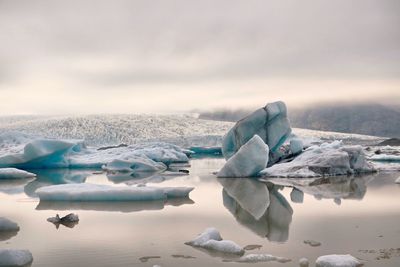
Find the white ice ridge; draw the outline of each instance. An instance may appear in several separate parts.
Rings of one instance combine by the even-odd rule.
[[[267,165],[269,156],[268,157],[269,151],[268,145],[257,135],[254,135],[248,142],[241,146],[235,154],[229,158],[223,168],[218,172],[217,177],[253,177],[258,175],[260,171],[264,169]]]
[[[234,260],[235,262],[246,263],[250,263],[269,262],[274,261],[282,263],[290,262],[292,260],[283,257],[279,257],[268,254],[249,254],[244,256],[243,256],[238,259]]]
[[[39,197],[41,201],[145,201],[175,198],[183,198],[188,197],[189,193],[195,188],[189,187],[116,187],[107,185],[103,185],[83,183],[84,184],[67,184],[55,185],[43,187],[37,190],[36,193]]]
[[[315,145],[310,147],[290,162],[278,163],[270,167],[263,170],[260,174],[267,177],[316,177],[338,175],[345,175],[357,173],[367,173],[374,172],[375,170],[372,164],[368,162],[361,146],[344,146],[341,141],[335,141],[331,143],[324,143],[319,146]]]
[[[348,254],[346,255],[338,255],[332,254],[334,255],[327,255],[318,257],[316,261],[316,267],[357,267],[362,266],[362,264],[359,260],[352,256]]]
[[[0,156],[0,167],[16,167],[28,169],[29,168],[35,169],[40,168],[73,168],[100,167],[115,160],[130,160],[139,158],[143,158],[143,161],[149,162],[155,167],[159,161],[168,164],[176,162],[187,162],[188,158],[184,150],[175,145],[157,142],[123,147],[119,147],[110,149],[98,150],[91,148],[87,148],[82,141],[63,140],[39,139],[32,141],[25,145],[21,151]]]
[[[206,120],[196,118],[193,114],[176,114],[166,115],[144,114],[120,114],[116,115],[93,115],[71,116],[15,116],[11,118],[4,117],[0,117],[0,133],[4,133],[4,138],[8,139],[7,144],[14,140],[16,131],[26,136],[32,135],[55,139],[75,139],[84,140],[89,146],[96,146],[117,145],[122,143],[130,145],[145,142],[160,141],[172,143],[185,147],[196,146],[220,146],[222,137],[234,124],[230,122],[226,122]],[[2,134],[0,134],[0,142],[1,144]],[[24,140],[17,140],[17,143]]]
[[[214,228],[207,228],[197,237],[194,240],[184,243],[191,246],[198,247],[222,253],[241,255],[245,254],[244,253],[244,249],[232,241],[228,240],[223,240],[218,230]]]
[[[3,179],[18,179],[31,178],[36,176],[36,174],[14,168],[0,168],[0,180]]]
[[[0,217],[0,232],[11,231],[19,231],[20,228],[17,223],[14,222],[4,217]]]
[[[33,258],[31,252],[27,250],[4,249],[3,249],[0,249],[0,266],[15,267],[25,266],[32,262]]]

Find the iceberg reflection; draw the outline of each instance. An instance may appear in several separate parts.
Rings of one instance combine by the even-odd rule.
[[[179,206],[187,204],[194,204],[194,201],[189,198],[178,198],[174,199],[151,201],[141,201],[137,202],[127,201],[123,202],[115,201],[108,202],[96,201],[87,201],[89,202],[81,201],[74,202],[56,201],[40,201],[35,210],[55,210],[59,211],[80,210],[100,211],[119,212],[127,213],[132,212],[136,212],[148,210],[162,210],[166,206]]]
[[[274,242],[283,242],[287,241],[289,233],[289,227],[292,220],[293,210],[288,202],[283,195],[278,192],[276,186],[271,185],[270,188],[265,184],[251,179],[220,179],[223,188],[223,204],[234,216],[238,222],[260,236],[265,237]]]

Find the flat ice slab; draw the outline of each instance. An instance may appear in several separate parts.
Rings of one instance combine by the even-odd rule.
[[[374,155],[370,157],[370,160],[376,161],[389,162],[400,162],[400,155],[382,154],[378,154],[380,155]]]
[[[32,262],[33,260],[32,254],[28,250],[24,250],[4,249],[0,249],[0,266],[14,267],[25,266]]]
[[[0,180],[3,179],[18,179],[31,178],[37,176],[33,173],[27,172],[28,171],[21,170],[14,168],[0,168]]]
[[[268,254],[250,254],[243,256],[236,260],[235,261],[235,262],[246,263],[250,263],[269,262],[274,262],[272,261],[283,263],[289,262],[292,260],[283,257],[279,257]]]
[[[204,249],[228,254],[243,255],[244,253],[244,249],[232,241],[228,240],[223,240],[218,230],[214,228],[207,228],[204,232],[199,235],[194,240],[184,243],[195,247],[199,247]]]
[[[20,228],[17,223],[14,222],[4,217],[0,217],[0,232],[9,231],[19,231]]]
[[[36,192],[41,201],[144,201],[165,199],[172,198],[181,198],[188,197],[189,193],[195,188],[189,187],[130,187],[126,186],[122,187],[115,187],[107,185],[101,185],[84,183],[82,184],[68,184],[54,185],[40,188]]]
[[[357,267],[362,266],[362,263],[354,257],[348,254],[346,255],[338,255],[332,254],[334,255],[330,255],[320,256],[316,261],[316,267]]]

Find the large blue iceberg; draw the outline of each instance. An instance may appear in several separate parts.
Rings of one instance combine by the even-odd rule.
[[[269,103],[264,107],[257,110],[243,119],[237,122],[235,126],[224,136],[222,143],[222,151],[225,159],[229,159],[246,143],[255,135],[259,135],[268,146],[270,150],[269,162],[274,163],[280,157],[279,153],[279,149],[291,133],[291,129],[287,115],[286,105],[280,101],[279,102]]]

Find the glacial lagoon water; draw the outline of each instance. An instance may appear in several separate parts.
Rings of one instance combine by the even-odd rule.
[[[157,264],[163,266],[239,266],[248,264],[226,262],[226,256],[197,249],[184,244],[208,227],[216,227],[224,239],[231,240],[242,246],[253,245],[254,249],[245,253],[266,253],[291,259],[291,262],[283,263],[272,262],[251,264],[257,266],[298,266],[299,258],[306,257],[313,263],[318,256],[329,254],[350,254],[362,260],[366,266],[400,267],[400,185],[393,183],[400,173],[384,173],[359,177],[323,179],[318,181],[310,188],[303,188],[304,194],[289,187],[268,184],[271,203],[265,214],[258,220],[240,205],[241,201],[232,197],[230,183],[215,177],[212,173],[222,166],[224,159],[199,159],[191,161],[190,175],[163,175],[150,178],[115,176],[108,177],[93,170],[58,170],[32,171],[39,175],[36,179],[17,181],[0,181],[0,215],[17,222],[21,228],[19,232],[0,236],[0,248],[30,249],[34,259],[32,266],[152,266]],[[76,203],[54,202],[40,203],[35,194],[36,189],[46,185],[70,182],[87,182],[120,186],[144,182],[147,178],[152,182],[148,185],[177,186],[194,186],[194,190],[190,195],[190,199],[136,203]],[[63,225],[57,227],[46,220],[56,214],[65,215],[71,212],[78,214],[81,220],[71,228]],[[238,182],[243,187],[257,187],[261,183],[246,179]],[[305,244],[304,240],[312,240],[321,243],[318,247]],[[253,195],[256,200],[261,196]]]

